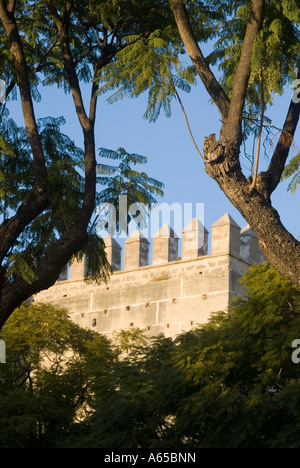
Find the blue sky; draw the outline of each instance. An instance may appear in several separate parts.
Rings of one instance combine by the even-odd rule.
[[[190,138],[183,115],[178,103],[174,100],[172,117],[166,118],[163,113],[154,124],[142,119],[147,103],[147,94],[136,99],[126,99],[110,105],[105,102],[105,95],[99,98],[96,126],[96,139],[97,147],[104,147],[115,150],[122,145],[128,152],[135,152],[149,157],[147,167],[143,168],[149,175],[165,183],[165,196],[162,201],[169,203],[204,203],[205,213],[205,226],[209,231],[212,224],[224,214],[228,212],[242,228],[247,224],[239,213],[227,199],[217,185],[205,172],[203,163],[197,153]],[[218,134],[220,127],[220,117],[216,107],[211,104],[208,96],[202,85],[198,84],[189,94],[180,94],[188,115],[194,136],[201,151],[204,138],[212,133]],[[80,146],[82,146],[82,133],[75,114],[71,95],[66,95],[61,91],[54,87],[42,89],[42,102],[36,105],[36,117],[57,116],[64,116],[67,122],[62,131],[67,134]],[[285,226],[296,237],[300,237],[300,226],[298,213],[300,190],[293,195],[287,191],[288,182],[280,185],[273,197],[273,204],[278,211]],[[293,90],[287,89],[285,95],[277,99],[275,105],[269,110],[268,114],[275,126],[282,127]],[[8,108],[21,125],[22,117],[18,103],[8,102]],[[295,143],[300,146],[300,127],[296,133]],[[267,164],[267,160],[264,156],[261,161],[261,168]],[[251,164],[244,158],[245,171]],[[291,155],[296,155],[298,150],[294,149]],[[89,93],[85,96],[88,102]]]

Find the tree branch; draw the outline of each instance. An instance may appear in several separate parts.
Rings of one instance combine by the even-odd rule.
[[[75,223],[69,230],[65,232],[59,240],[49,248],[44,257],[36,269],[35,274],[37,278],[33,283],[29,283],[22,278],[18,278],[11,283],[7,282],[1,289],[0,330],[5,323],[16,308],[27,299],[42,290],[48,288],[54,284],[60,274],[63,267],[70,259],[74,253],[82,249],[87,245],[88,237],[85,224],[77,224]]]
[[[177,98],[180,105],[185,118],[188,130],[193,143],[195,147],[197,152],[202,160],[205,161],[205,159],[201,153],[192,133],[187,115],[181,99],[176,89],[175,88],[175,93]]]
[[[284,126],[277,144],[267,171],[259,174],[257,184],[260,191],[264,193],[266,197],[270,197],[280,182],[294,139],[295,133],[299,123],[300,115],[300,102],[298,102],[292,98],[287,114]],[[298,73],[298,77],[300,80],[300,70]]]
[[[95,144],[94,127],[95,113],[97,98],[95,83],[93,85],[90,107],[90,111],[91,119],[87,116],[84,105],[78,78],[70,47],[69,28],[70,17],[73,3],[71,0],[67,2],[65,13],[65,17],[66,23],[64,24],[59,14],[53,4],[52,0],[44,0],[44,3],[53,17],[60,37],[63,60],[72,94],[77,116],[82,128],[84,137],[85,159],[85,188],[82,207],[72,229],[77,230],[76,225],[82,232],[80,237],[80,232],[77,234],[80,238],[85,235],[89,222],[94,210],[96,193],[96,161]],[[81,249],[70,249],[71,255]]]
[[[12,92],[16,85],[16,82],[14,78],[10,81],[10,82],[8,86],[7,85],[5,94],[6,98],[8,97],[11,92]]]
[[[223,126],[222,132],[224,137],[233,144],[240,146],[242,142],[242,118],[251,70],[251,66],[253,51],[253,47],[261,27],[263,16],[264,4],[264,0],[251,0],[251,8],[252,6],[251,16],[248,23],[241,54],[240,60],[236,71],[228,116],[227,120]]]
[[[96,117],[96,109],[98,94],[99,85],[97,81],[97,76],[101,66],[100,64],[97,64],[94,69],[94,73],[92,89],[91,93],[90,104],[89,119],[94,128],[94,126]]]
[[[73,2],[68,0],[65,15],[67,18],[67,24],[64,24],[59,14],[53,4],[52,0],[44,0],[44,3],[54,18],[55,23],[60,36],[63,60],[72,94],[76,112],[84,134],[85,160],[85,190],[82,210],[79,216],[89,220],[92,215],[94,209],[96,190],[96,160],[95,149],[94,126],[94,122],[87,116],[84,105],[76,69],[70,48],[68,27],[70,19],[71,11]],[[94,85],[91,98],[91,114],[94,120],[95,116],[96,96]]]
[[[34,161],[35,183],[36,183],[38,192],[43,192],[47,186],[47,173],[43,151],[37,126],[35,116],[31,92],[31,88],[28,76],[26,61],[23,50],[22,44],[14,16],[8,12],[5,6],[5,2],[1,0],[0,5],[0,17],[3,23],[5,30],[10,42],[10,49],[14,58],[18,79],[18,83],[20,91],[23,114],[29,142],[32,150]]]
[[[9,249],[15,241],[26,226],[49,205],[49,198],[47,182],[47,172],[44,155],[36,122],[26,61],[24,54],[21,40],[13,12],[15,2],[10,1],[8,7],[13,11],[8,11],[4,0],[0,0],[0,16],[6,33],[9,39],[11,52],[14,58],[21,99],[22,108],[28,139],[31,147],[33,158],[34,182],[32,190],[27,200],[19,208],[15,216],[3,223],[0,228],[0,263]]]
[[[64,24],[68,26],[66,27],[69,27],[71,13],[73,5],[73,0],[67,0],[66,3],[64,18]]]
[[[262,71],[260,71],[260,77],[259,75],[260,80],[261,96],[261,117],[259,130],[257,144],[257,149],[256,153],[255,164],[252,183],[250,187],[250,191],[254,190],[257,181],[259,162],[260,156],[261,142],[263,130],[265,113],[265,103],[264,88],[264,84],[263,80]]]
[[[224,121],[226,120],[228,114],[230,101],[224,90],[217,80],[210,68],[199,46],[192,29],[189,18],[188,13],[183,0],[169,0],[170,5],[174,15],[181,38],[198,74],[212,99],[215,102]]]
[[[14,13],[16,4],[16,0],[9,0],[7,4],[7,11],[10,13]]]
[[[77,115],[84,131],[90,131],[90,123],[86,113],[83,101],[79,83],[70,48],[68,29],[69,19],[65,25],[62,19],[51,0],[44,0],[44,3],[53,17],[60,36],[62,52],[65,67],[75,106]],[[66,16],[69,18],[71,11],[72,2],[68,2],[68,10],[66,6]]]

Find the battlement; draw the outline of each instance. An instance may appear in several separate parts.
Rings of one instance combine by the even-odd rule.
[[[257,237],[249,225],[242,229],[229,215],[225,214],[211,226],[211,235],[198,219],[193,219],[183,230],[180,239],[170,226],[165,225],[154,235],[151,244],[138,230],[125,240],[123,249],[116,240],[109,237],[105,237],[106,253],[113,270],[108,284],[86,283],[84,279],[86,271],[85,262],[74,262],[62,274],[59,280],[50,288],[35,295],[35,302],[51,303],[67,309],[74,322],[83,327],[92,329],[112,339],[116,331],[140,328],[147,337],[157,336],[162,333],[166,336],[174,337],[208,320],[212,314],[221,310],[226,310],[232,297],[243,295],[239,280],[246,272],[250,265],[261,263],[264,259],[260,251]]]
[[[259,263],[263,260],[256,235],[249,225],[241,229],[229,214],[225,214],[211,226],[211,250],[210,254],[208,249],[209,241],[209,232],[196,217],[182,230],[181,252],[179,252],[179,237],[167,223],[153,236],[152,245],[152,262],[150,262],[150,243],[139,230],[134,231],[126,240],[124,244],[124,251],[117,241],[109,236],[104,239],[107,257],[113,272],[136,270],[142,267],[162,265],[179,260],[188,260],[210,255],[221,255],[227,254],[241,258],[251,264]],[[86,274],[86,261],[79,262],[75,261],[69,266],[69,273],[67,267],[61,274],[59,281],[71,281],[82,280]],[[124,256],[122,269],[122,253]]]

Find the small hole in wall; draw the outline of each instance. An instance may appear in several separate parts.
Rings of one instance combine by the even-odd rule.
[[[133,327],[134,325],[134,323],[132,321],[130,324],[130,327]]]
[[[170,324],[167,324],[167,328],[170,328]]]
[[[93,319],[92,322],[92,327],[96,327],[97,325],[97,319]]]
[[[149,326],[148,325],[147,330],[150,331],[151,327]]]
[[[126,310],[129,311],[130,311],[130,306],[126,306]]]
[[[193,326],[194,324],[193,320],[192,322],[191,320],[190,325]]]

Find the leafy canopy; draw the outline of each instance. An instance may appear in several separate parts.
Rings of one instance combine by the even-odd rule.
[[[66,118],[46,117],[38,121],[38,128],[48,173],[48,186],[51,202],[47,209],[25,228],[7,255],[3,264],[2,274],[10,283],[20,276],[31,284],[36,279],[34,269],[49,248],[65,232],[72,226],[82,206],[84,191],[84,152],[61,130]],[[170,12],[165,6],[159,11],[156,7],[158,2],[148,0],[142,4],[134,0],[118,1],[88,1],[74,1],[69,26],[69,44],[78,83],[90,84],[92,88],[96,85],[98,73],[102,74],[105,66],[114,63],[116,54],[126,48],[128,35],[145,35],[155,20],[164,28],[169,24]],[[1,49],[0,60],[0,79],[6,83],[7,103],[0,103],[0,214],[2,222],[6,222],[12,215],[16,214],[22,202],[27,201],[33,182],[33,157],[25,129],[11,119],[8,112],[9,100],[17,98],[17,77],[9,42],[1,21],[0,28]],[[37,101],[42,99],[43,87],[53,85],[63,88],[66,92],[70,92],[70,84],[63,59],[59,35],[52,16],[42,0],[36,2],[30,1],[16,3],[15,16],[26,60],[32,96]],[[129,177],[129,182],[123,186],[122,193],[128,191],[128,196],[136,202],[138,196],[148,203],[154,200],[154,194],[162,196],[162,183],[153,180],[144,172],[139,175],[140,181],[129,166],[137,163],[132,160],[127,162],[128,170],[124,177]],[[98,237],[92,219],[89,232],[89,242],[85,252],[89,258],[89,270],[91,278],[101,281],[106,278],[109,270],[104,253],[104,243]],[[112,201],[110,191],[114,184],[115,190],[120,189],[120,182],[116,173],[115,178],[102,180],[99,194],[97,201]],[[59,15],[64,18],[66,5],[64,1],[56,0],[54,3]],[[104,170],[99,163],[98,170]],[[76,256],[82,257],[83,251]],[[107,191],[103,192],[107,184]]]
[[[0,338],[5,340],[7,347],[7,365],[0,365],[0,448],[30,447],[115,448],[260,448],[299,448],[299,366],[292,361],[293,343],[300,335],[300,294],[298,288],[278,274],[268,263],[251,268],[242,280],[246,297],[234,299],[227,311],[214,314],[208,322],[174,340],[160,336],[150,342],[145,340],[140,330],[123,331],[116,336],[115,344],[94,332],[81,329],[70,320],[66,312],[48,305],[33,304],[24,306],[11,317],[1,332]]]
[[[67,443],[70,431],[78,419],[85,418],[89,413],[88,398],[92,391],[94,378],[101,382],[101,374],[108,373],[112,361],[116,359],[116,354],[106,339],[91,331],[81,329],[70,320],[66,311],[47,305],[24,305],[13,314],[1,331],[0,337],[6,342],[7,363],[0,366],[0,448],[43,448],[64,447]]]
[[[178,92],[182,91],[189,92],[192,85],[196,84],[195,68],[189,65],[171,17],[166,28],[159,27],[148,35],[136,34],[124,38],[126,46],[116,54],[115,60],[104,68],[99,75],[102,94],[112,90],[107,102],[112,103],[124,97],[135,97],[148,91],[148,105],[144,116],[151,122],[157,119],[162,110],[170,117],[172,100],[178,98]],[[273,104],[275,95],[282,95],[287,85],[291,86],[292,82],[296,77],[300,66],[299,60],[300,52],[300,36],[299,27],[300,23],[299,6],[296,0],[265,1],[264,19],[260,33],[255,43],[251,71],[244,112],[244,120],[243,124],[244,140],[251,136],[255,139],[258,135],[263,101],[265,109]],[[233,2],[212,0],[204,1],[193,0],[185,2],[196,39],[200,42],[209,42],[212,50],[205,59],[209,64],[218,68],[221,83],[229,97],[231,97],[235,76],[241,53],[247,25],[251,11],[251,1],[243,0]],[[266,135],[265,146],[274,140],[278,131],[267,116],[265,110],[264,125]],[[248,157],[253,164],[254,152]],[[250,151],[245,148],[246,156]]]
[[[299,290],[268,265],[264,264],[250,269],[243,279],[246,295],[246,299],[236,299],[231,305],[228,313],[223,312],[217,313],[207,323],[173,341],[162,336],[147,346],[132,346],[127,356],[100,385],[95,397],[95,412],[91,417],[86,435],[80,442],[84,447],[152,447],[246,448],[299,447],[299,367],[292,362],[293,342],[300,334],[299,307]]]
[[[84,190],[83,162],[84,158],[83,150],[75,145],[73,141],[66,135],[62,133],[61,129],[65,122],[64,117],[56,118],[47,117],[39,120],[38,125],[48,171],[48,183],[51,200],[49,207],[28,226],[22,233],[7,259],[5,267],[7,280],[12,280],[20,275],[27,281],[31,282],[35,279],[34,270],[35,262],[42,258],[46,251],[64,231],[72,225],[81,207]],[[4,222],[11,213],[16,211],[30,189],[33,179],[31,152],[25,129],[17,126],[13,120],[3,115],[2,120],[2,127],[3,131],[0,138],[0,213]],[[147,206],[156,201],[155,196],[163,197],[163,184],[149,176],[144,172],[139,173],[132,168],[137,164],[146,164],[148,158],[134,154],[130,155],[122,148],[117,152],[101,149],[98,156],[122,159],[119,168],[99,163],[97,169],[99,182],[96,204],[103,203],[112,203],[118,210],[119,202],[119,195],[127,195],[130,202],[141,202]],[[98,237],[94,220],[93,218],[90,225],[89,243],[84,251],[89,259],[89,278],[100,282],[104,280],[109,271],[105,256],[103,240]],[[84,252],[80,252],[76,257],[81,258]]]

